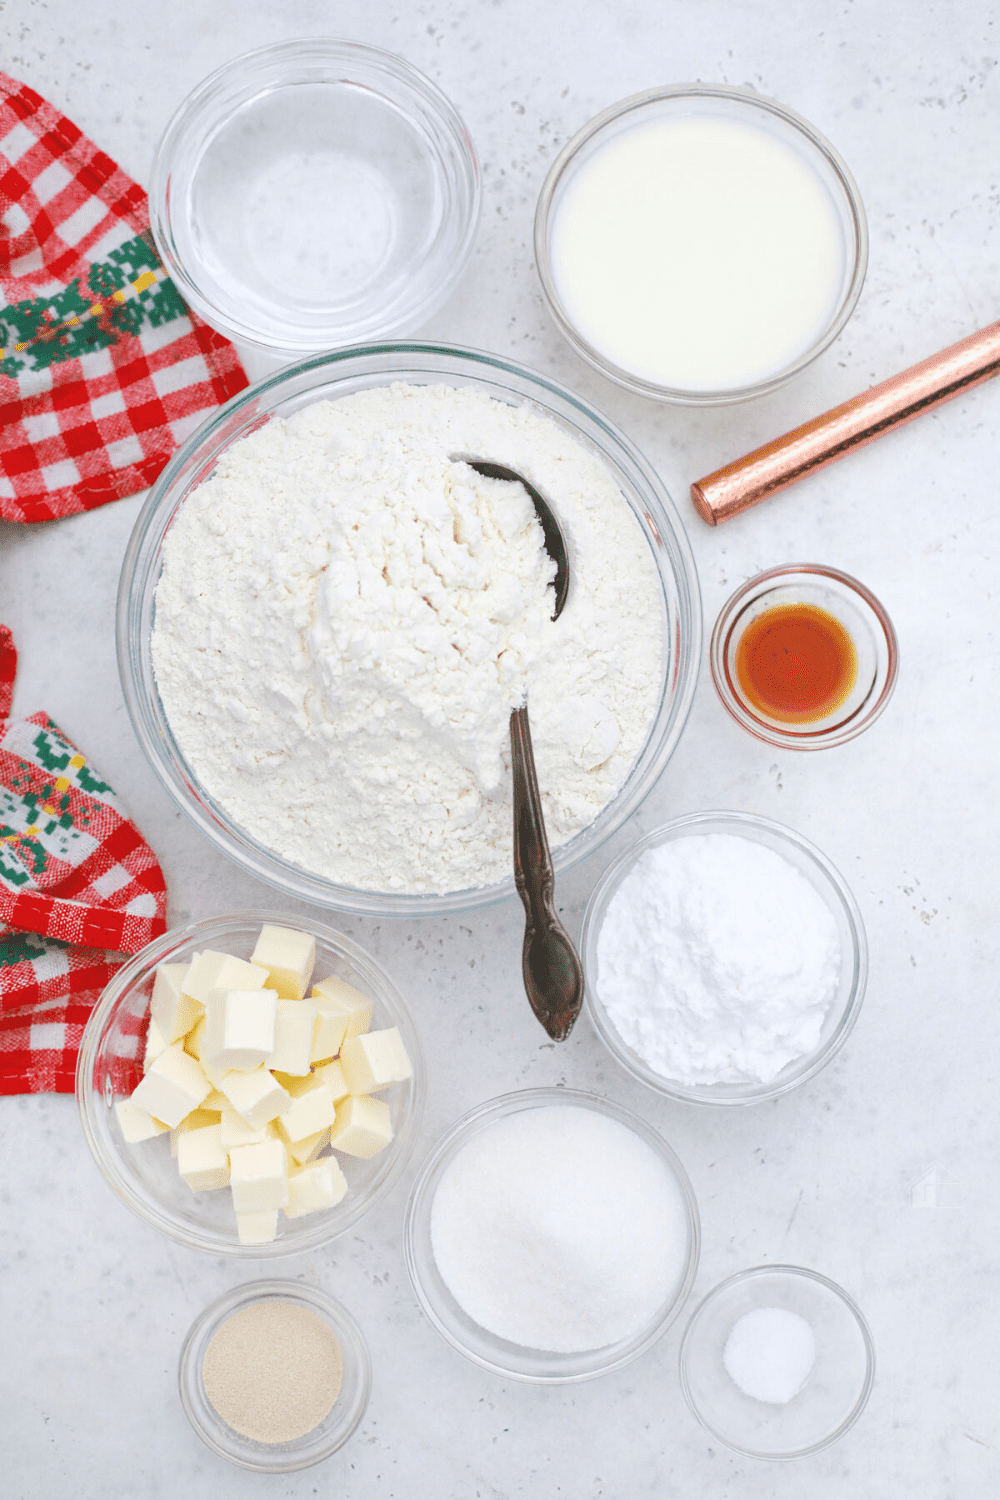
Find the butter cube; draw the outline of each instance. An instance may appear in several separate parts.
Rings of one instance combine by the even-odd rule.
[[[261,1065],[274,1051],[277,998],[276,990],[262,988],[250,990],[212,988],[209,993],[205,1009],[206,1020],[201,1042],[201,1060],[217,1066],[248,1071]]]
[[[313,1076],[320,1079],[330,1092],[332,1100],[336,1103],[350,1092],[340,1059],[334,1059],[314,1069]]]
[[[331,975],[313,986],[313,999],[326,1001],[332,1013],[341,1013],[346,1019],[344,1037],[352,1037],[368,1030],[372,1014],[372,1003],[369,998],[343,980]]]
[[[267,979],[267,971],[255,964],[218,951],[207,950],[193,956],[185,981],[185,993],[203,1005],[207,1002],[209,992],[214,988],[250,990],[263,988]]]
[[[229,1158],[221,1142],[221,1125],[216,1123],[199,1128],[186,1130],[180,1133],[178,1144],[178,1168],[180,1175],[194,1192],[227,1186],[230,1176]]]
[[[264,925],[252,954],[252,962],[267,968],[270,983],[282,998],[301,1000],[305,995],[315,962],[315,940],[308,934],[294,929]]]
[[[170,1130],[170,1153],[173,1158],[178,1157],[178,1144],[181,1135],[189,1131],[220,1123],[220,1113],[216,1111],[210,1111],[202,1106],[190,1112],[176,1127]]]
[[[288,1144],[300,1141],[332,1125],[335,1117],[333,1099],[322,1079],[310,1076],[290,1082],[288,1089],[292,1101],[277,1121],[279,1135]]]
[[[170,1045],[155,1060],[130,1097],[134,1103],[171,1127],[178,1125],[183,1118],[200,1105],[210,1091],[211,1086],[199,1063],[185,1052],[181,1043],[177,1041]]]
[[[340,1061],[351,1094],[364,1095],[412,1077],[412,1067],[397,1027],[393,1027],[345,1039],[341,1050]]]
[[[274,1047],[266,1064],[271,1070],[298,1076],[306,1076],[311,1070],[310,1054],[316,1010],[311,1001],[282,999],[278,998]]]
[[[244,1118],[234,1108],[228,1107],[222,1111],[220,1121],[222,1146],[228,1151],[239,1145],[255,1144],[267,1138],[267,1126],[257,1128],[250,1126]]]
[[[231,1070],[224,1075],[220,1083],[220,1089],[235,1110],[255,1129],[259,1129],[284,1111],[290,1102],[290,1096],[267,1069],[259,1068],[249,1072]]]
[[[288,1154],[294,1164],[300,1166],[313,1160],[329,1144],[330,1136],[330,1127],[328,1126],[298,1142],[286,1143]]]
[[[230,1153],[230,1184],[235,1211],[239,1214],[282,1208],[288,1203],[289,1194],[286,1149],[281,1141],[269,1138],[259,1143],[234,1147]]]
[[[114,1106],[124,1140],[131,1145],[167,1132],[169,1126],[156,1119],[145,1110],[135,1104],[133,1099],[125,1098],[116,1102]]]
[[[150,1016],[144,1053],[143,1066],[143,1072],[147,1071],[156,1057],[164,1051],[169,1044],[167,1040],[157,1026],[154,1020]]]
[[[347,1030],[348,1014],[338,1002],[323,995],[314,986],[312,1000],[316,1007],[316,1012],[310,1056],[314,1063],[333,1058],[339,1051]]]
[[[383,1149],[391,1141],[393,1134],[389,1107],[384,1101],[370,1097],[349,1095],[336,1105],[335,1123],[331,1131],[330,1145],[336,1150],[362,1159],[369,1159]]]
[[[189,963],[162,964],[156,969],[150,1008],[151,1017],[168,1044],[180,1039],[196,1024],[203,1010],[196,999],[185,993],[183,986],[190,967]]]
[[[278,1209],[236,1214],[239,1242],[247,1245],[266,1243],[274,1240],[277,1236]]]
[[[348,1184],[335,1158],[329,1157],[289,1170],[289,1201],[284,1211],[287,1218],[294,1218],[336,1205],[346,1195]]]

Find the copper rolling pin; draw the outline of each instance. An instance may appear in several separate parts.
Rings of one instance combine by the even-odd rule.
[[[711,526],[723,521],[770,495],[1000,372],[1000,321],[972,335],[692,484],[692,500],[699,515]]]

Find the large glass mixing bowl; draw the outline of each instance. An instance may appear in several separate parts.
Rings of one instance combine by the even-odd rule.
[[[659,702],[644,745],[620,789],[589,826],[552,851],[557,873],[590,855],[633,813],[653,786],[679,739],[693,699],[701,644],[701,607],[694,561],[682,524],[659,477],[627,438],[603,416],[561,385],[516,363],[471,349],[411,342],[367,346],[329,353],[287,367],[234,397],[183,444],[154,485],[134,529],[124,560],[118,599],[117,648],[124,695],[136,734],[153,768],[175,802],[216,845],[252,874],[300,898],[330,907],[377,915],[432,915],[482,906],[514,892],[513,879],[434,895],[349,888],[287,862],[234,820],[203,786],[175,740],[157,688],[151,652],[156,593],[167,531],[189,493],[209,476],[224,451],[271,417],[287,417],[311,403],[397,382],[468,387],[507,404],[533,407],[565,428],[605,463],[635,516],[653,556],[660,584],[662,644]]]

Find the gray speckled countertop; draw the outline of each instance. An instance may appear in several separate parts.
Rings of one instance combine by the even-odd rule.
[[[711,1111],[663,1102],[613,1065],[585,1020],[561,1048],[545,1042],[520,992],[518,904],[422,923],[333,917],[390,971],[412,1005],[429,1060],[428,1108],[414,1161],[393,1195],[339,1243],[263,1271],[323,1284],[356,1314],[371,1344],[375,1382],[369,1411],[351,1443],[321,1467],[282,1479],[250,1478],[211,1455],[188,1428],[176,1394],[176,1364],[187,1326],[209,1300],[257,1271],[180,1249],[137,1220],[112,1196],[89,1157],[70,1097],[0,1098],[1,1492],[12,1500],[335,1495],[345,1500],[533,1500],[705,1496],[983,1500],[996,1491],[1000,1439],[996,1312],[997,1244],[998,822],[997,468],[1000,386],[984,386],[716,531],[696,519],[686,493],[692,479],[997,318],[999,35],[988,0],[799,4],[496,0],[420,4],[157,0],[123,11],[104,0],[9,0],[0,9],[1,65],[51,99],[143,183],[164,121],[197,80],[238,51],[283,37],[330,31],[397,51],[435,79],[463,113],[482,159],[486,204],[476,252],[459,288],[422,334],[509,354],[566,382],[618,422],[658,469],[678,506],[698,561],[707,631],[732,588],[765,565],[809,559],[857,574],[886,604],[899,633],[903,663],[893,703],[870,733],[816,756],[777,751],[743,735],[719,706],[704,663],[692,716],[667,770],[630,826],[560,884],[561,907],[572,930],[607,859],[632,836],[675,814],[723,806],[751,810],[789,824],[820,845],[851,883],[867,924],[872,960],[867,1000],[850,1042],[821,1076],[779,1101],[744,1111]],[[702,1213],[703,1253],[691,1304],[732,1271],[772,1260],[814,1267],[850,1290],[869,1318],[879,1355],[875,1390],[864,1418],[836,1448],[787,1466],[743,1460],[710,1440],[687,1411],[677,1383],[677,1352],[686,1312],[638,1363],[586,1386],[543,1389],[503,1381],[465,1362],[424,1320],[409,1289],[401,1249],[402,1211],[415,1167],[439,1132],[475,1102],[519,1087],[556,1082],[606,1093],[640,1111],[664,1133],[689,1171]],[[533,204],[554,152],[594,112],[639,88],[696,79],[748,84],[803,113],[838,146],[860,184],[872,233],[868,280],[847,331],[805,374],[776,394],[735,409],[673,410],[630,395],[586,368],[561,340],[543,305],[531,258]],[[171,921],[282,900],[225,861],[176,813],[139,752],[122,702],[114,656],[114,602],[121,557],[142,497],[44,527],[0,526],[0,618],[13,628],[21,657],[14,711],[46,710],[108,777],[160,856],[171,893]]]

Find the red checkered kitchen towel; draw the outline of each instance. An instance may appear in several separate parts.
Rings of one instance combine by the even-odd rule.
[[[212,410],[249,384],[232,345],[188,311],[162,266],[152,243],[145,192],[65,117],[27,86],[0,72],[0,518],[32,523],[87,510],[150,486],[178,445]]]
[[[73,1090],[77,1055],[84,1026],[102,990],[123,961],[165,930],[166,892],[163,876],[152,850],[118,808],[113,791],[43,711],[18,721],[9,718],[17,657],[9,628],[0,625],[0,1094]]]

